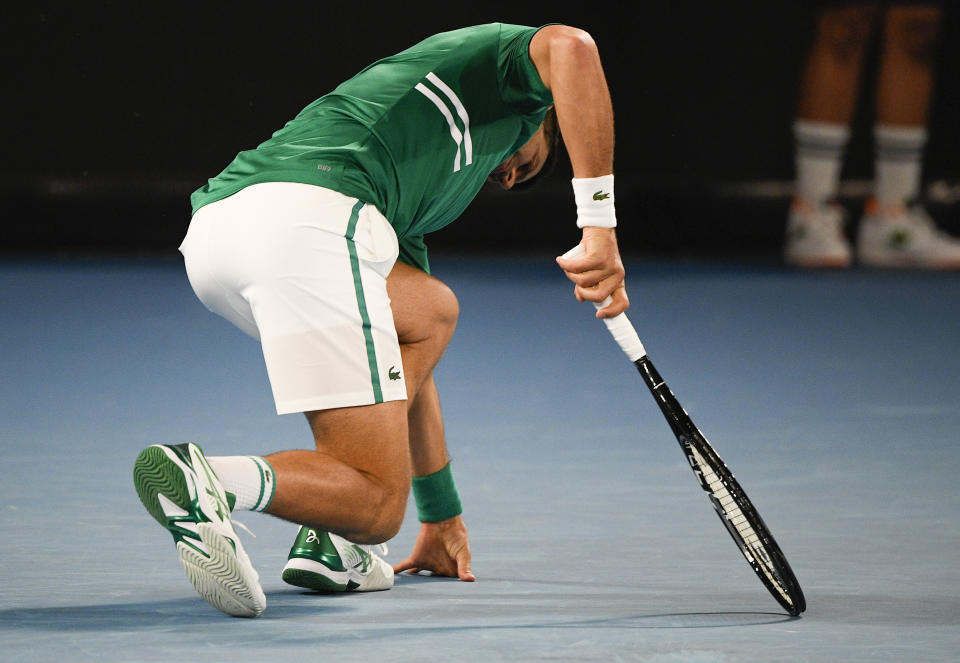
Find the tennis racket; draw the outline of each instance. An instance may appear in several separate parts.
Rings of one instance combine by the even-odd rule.
[[[613,338],[636,367],[667,421],[702,488],[707,494],[716,512],[753,570],[779,604],[793,616],[797,616],[806,609],[805,599],[798,582],[786,558],[751,501],[732,473],[680,404],[651,361],[635,329],[624,313],[603,320]],[[569,259],[581,257],[585,254],[581,244],[562,256]],[[595,307],[599,309],[610,303],[610,298]]]

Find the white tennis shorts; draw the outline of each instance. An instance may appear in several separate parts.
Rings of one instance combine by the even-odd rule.
[[[372,404],[407,398],[401,355],[385,281],[398,257],[398,239],[391,225],[375,207],[331,190],[306,184],[277,182],[252,185],[231,196],[200,208],[194,215],[180,249],[192,288],[203,304],[260,342],[278,414]]]

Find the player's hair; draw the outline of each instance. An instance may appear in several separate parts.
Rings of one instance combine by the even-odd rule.
[[[547,156],[542,168],[536,175],[527,180],[514,184],[511,190],[527,190],[550,175],[556,167],[561,150],[561,135],[556,113],[555,107],[551,106],[544,117],[543,124],[544,134],[549,148]]]

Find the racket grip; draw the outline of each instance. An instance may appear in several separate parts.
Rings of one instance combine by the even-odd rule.
[[[633,325],[624,312],[613,317],[602,319],[608,330],[615,341],[632,362],[644,357],[647,353]],[[585,251],[581,243],[561,256],[566,259],[573,259],[585,256]],[[602,303],[592,302],[598,310],[612,303],[612,297],[607,297]]]

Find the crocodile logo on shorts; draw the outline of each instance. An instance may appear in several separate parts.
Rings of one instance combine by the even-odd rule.
[[[400,372],[395,370],[395,366],[391,366],[388,372],[388,376],[390,380],[399,380],[401,377]]]
[[[593,194],[593,200],[597,201],[601,201],[610,197],[610,194],[601,190],[599,190]]]

